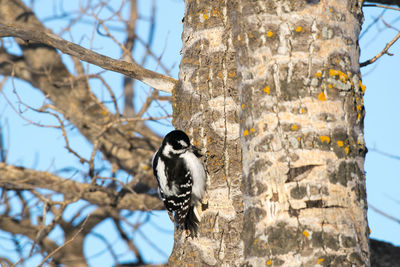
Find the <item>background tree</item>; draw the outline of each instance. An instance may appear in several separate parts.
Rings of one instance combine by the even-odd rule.
[[[84,242],[91,236],[97,236],[106,246],[116,264],[121,263],[121,258],[107,235],[94,233],[95,226],[111,221],[130,253],[128,260],[144,265],[143,252],[132,237],[145,219],[136,220],[134,211],[163,209],[155,194],[155,180],[151,177],[150,158],[162,139],[146,121],[169,118],[168,111],[154,115],[149,108],[171,99],[158,91],[173,92],[174,126],[186,130],[196,145],[203,149],[210,179],[208,186],[208,207],[204,210],[199,239],[191,240],[178,231],[175,236],[175,246],[170,259],[170,265],[274,264],[368,264],[369,256],[363,164],[365,149],[363,134],[363,100],[364,88],[359,73],[357,40],[362,20],[361,1],[262,1],[254,3],[250,1],[187,1],[184,22],[182,58],[178,83],[175,79],[141,68],[152,58],[166,75],[170,75],[170,68],[151,50],[154,31],[154,12],[147,18],[138,14],[135,1],[115,3],[89,1],[79,7],[79,12],[63,12],[47,20],[66,18],[68,22],[59,33],[65,39],[76,23],[95,23],[95,33],[89,38],[89,48],[96,47],[97,36],[112,40],[119,48],[120,54],[108,54],[125,61],[111,59],[59,38],[46,28],[22,1],[0,1],[0,35],[14,40],[4,39],[0,59],[0,74],[25,81],[42,92],[46,100],[36,107],[26,101],[15,85],[18,105],[9,102],[24,119],[38,126],[59,129],[65,142],[67,151],[79,159],[82,166],[48,172],[18,167],[7,163],[5,155],[0,165],[3,207],[0,228],[9,233],[20,256],[20,263],[28,262],[38,255],[38,262],[76,266],[85,266],[89,260],[84,252]],[[123,89],[119,94],[110,83],[108,73],[85,65],[82,60],[105,69],[124,74]],[[69,140],[78,133],[91,143],[91,153],[84,153],[74,147]],[[140,105],[131,98],[141,92],[131,78],[137,79],[153,87]],[[136,34],[136,24],[147,19],[150,27],[147,40]],[[29,111],[53,117],[51,125],[28,119]],[[137,46],[146,52],[140,65],[134,52]],[[372,243],[373,254],[380,251],[396,249]],[[71,64],[65,64],[70,58],[60,56],[56,49],[71,56]],[[70,215],[66,213],[73,205],[77,209]],[[104,87],[105,97],[95,87]],[[2,261],[12,263],[6,257]]]

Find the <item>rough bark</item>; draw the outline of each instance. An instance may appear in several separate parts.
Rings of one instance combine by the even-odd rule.
[[[207,185],[208,199],[208,207],[203,213],[199,237],[194,239],[185,238],[186,234],[181,232],[175,233],[175,246],[169,262],[170,266],[222,266],[234,266],[239,264],[243,249],[240,235],[242,230],[241,157],[241,151],[239,137],[239,99],[237,89],[236,58],[232,45],[231,27],[226,17],[227,7],[225,1],[185,1],[186,7],[184,20],[182,60],[180,67],[179,79],[181,83],[173,93],[174,124],[176,128],[184,129],[194,140],[194,144],[202,148],[205,153],[209,180]]]
[[[364,115],[362,100],[364,91],[359,72],[359,52],[357,40],[362,18],[360,1],[232,1],[219,3],[205,1],[199,2],[187,1],[183,37],[184,45],[180,76],[181,84],[174,93],[175,102],[174,111],[175,125],[203,138],[199,143],[207,152],[207,164],[210,174],[208,210],[203,214],[200,239],[183,239],[181,232],[175,236],[175,246],[169,264],[238,265],[258,266],[263,265],[369,265],[368,232],[366,217],[365,183],[363,168],[365,149],[362,124]],[[226,256],[228,251],[217,232],[227,233],[228,228],[219,221],[210,230],[214,235],[204,233],[216,213],[220,218],[225,203],[229,204],[230,196],[226,200],[216,193],[230,187],[220,182],[218,173],[210,171],[215,165],[214,160],[227,151],[217,143],[231,138],[233,145],[238,146],[236,132],[225,136],[217,133],[230,131],[225,122],[217,127],[219,119],[227,117],[216,108],[228,110],[227,101],[231,94],[235,105],[241,108],[240,131],[243,159],[229,164],[229,169],[243,168],[242,188],[236,193],[237,207],[244,205],[243,228],[233,220],[229,225],[236,226],[228,231],[231,236],[241,231],[242,243],[238,243],[230,257],[221,257],[221,247]],[[232,74],[232,86],[221,100],[221,90],[225,90],[225,77],[229,77],[230,69]],[[234,60],[230,66],[225,59],[227,55]],[[233,172],[227,173],[226,180],[232,179]],[[220,53],[221,47],[228,52]],[[224,204],[212,205],[213,201]]]
[[[366,215],[367,211],[364,173],[363,168],[366,151],[363,134],[363,86],[360,79],[358,37],[362,20],[361,1],[321,1],[315,4],[304,1],[255,1],[240,0],[228,10],[234,29],[235,45],[238,57],[239,87],[242,107],[241,120],[241,137],[243,156],[244,227],[243,231],[245,264],[250,266],[271,265],[310,266],[318,264],[338,266],[369,265],[368,230]]]

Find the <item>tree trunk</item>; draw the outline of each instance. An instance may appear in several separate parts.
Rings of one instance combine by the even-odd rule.
[[[197,265],[233,265],[262,266],[266,265],[303,266],[323,265],[336,266],[369,265],[368,230],[366,215],[367,209],[363,165],[366,151],[363,134],[363,90],[359,70],[359,49],[357,40],[362,20],[361,1],[255,1],[242,0],[238,1],[186,1],[183,41],[183,55],[180,74],[181,83],[174,93],[174,125],[185,130],[194,138],[195,144],[205,149],[210,180],[208,187],[208,208],[203,215],[199,239],[186,238],[180,231],[175,234],[175,246],[169,263],[174,267],[183,263]],[[239,131],[238,109],[241,110]]]
[[[365,151],[363,132],[363,87],[360,81],[358,37],[362,20],[361,1],[273,1],[257,2],[242,0],[231,6],[229,16],[232,20],[236,52],[238,56],[239,88],[242,107],[241,120],[241,138],[242,150],[244,210],[243,235],[245,264],[252,266],[268,265],[301,266],[311,266],[318,264],[333,266],[369,265],[368,230],[366,215],[367,211],[364,174],[363,170]]]
[[[199,237],[194,239],[190,238],[185,239],[186,234],[178,231],[175,235],[175,246],[169,262],[171,266],[201,266],[226,264],[232,266],[240,261],[244,245],[241,241],[243,206],[241,187],[241,148],[239,134],[239,98],[237,88],[236,58],[228,19],[226,15],[227,9],[225,1],[186,1],[186,8],[184,22],[182,59],[179,73],[180,84],[173,94],[174,124],[176,128],[185,130],[193,140],[195,145],[202,148],[206,155],[206,162],[209,179],[207,186],[208,207],[203,213]]]

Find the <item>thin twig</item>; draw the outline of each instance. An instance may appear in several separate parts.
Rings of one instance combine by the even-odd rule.
[[[393,40],[386,44],[385,48],[379,53],[374,57],[373,58],[361,63],[360,62],[360,67],[363,67],[369,65],[373,63],[383,55],[385,54],[392,55],[387,52],[390,47],[400,38],[400,30],[397,35],[393,38]]]
[[[398,219],[380,210],[369,203],[368,202],[368,207],[387,218],[392,220],[400,224],[400,219]]]
[[[390,6],[378,4],[364,4],[363,7],[378,7],[388,9],[397,10],[395,11],[400,11],[400,8],[398,8]]]
[[[52,256],[64,247],[70,243],[83,231],[84,227],[90,216],[90,213],[85,219],[78,231],[68,240],[62,244],[62,245],[58,247],[46,256],[38,266],[41,266]]]

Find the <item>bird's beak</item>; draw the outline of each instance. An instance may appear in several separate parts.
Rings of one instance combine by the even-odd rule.
[[[204,155],[202,154],[200,149],[193,145],[190,146],[192,147],[190,147],[193,153],[198,157],[202,157]]]

